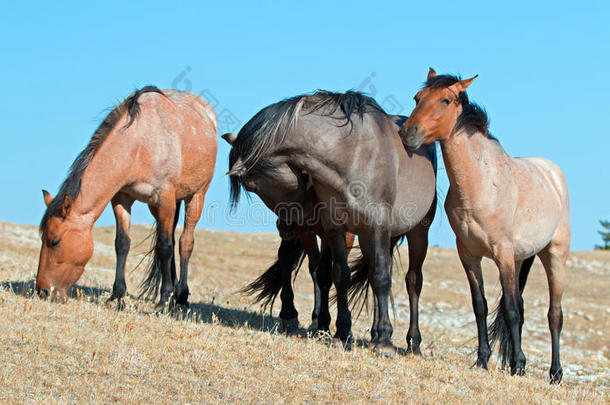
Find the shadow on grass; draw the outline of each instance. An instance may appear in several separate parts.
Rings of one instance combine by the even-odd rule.
[[[0,284],[1,288],[14,294],[26,297],[31,297],[35,295],[35,280],[29,280],[27,281],[5,281]],[[97,301],[103,294],[109,294],[112,290],[98,287],[85,286],[76,284],[71,289],[68,295],[71,298],[75,298],[90,297]]]
[[[282,333],[303,338],[315,338],[326,345],[332,343],[332,336],[327,332],[313,332],[293,322],[285,323],[279,318],[263,313],[237,309],[227,308],[211,303],[190,303],[190,308],[178,307],[162,314],[158,312],[136,309],[136,313],[147,315],[167,315],[179,320],[188,321],[197,323],[218,324],[233,328],[247,328],[270,333]],[[112,290],[103,288],[79,285],[75,285],[70,291],[70,299],[91,299],[94,303],[104,305],[105,300],[100,299],[103,295],[109,296]],[[14,294],[27,297],[35,297],[35,279],[26,281],[5,281],[0,284],[1,288]],[[360,338],[353,341],[353,346],[365,348],[369,347],[371,341]],[[412,354],[401,348],[397,348],[397,354],[403,356]],[[139,302],[144,303],[144,301],[131,297]]]

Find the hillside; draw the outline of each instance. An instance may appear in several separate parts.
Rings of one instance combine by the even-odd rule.
[[[403,402],[426,403],[609,403],[610,390],[610,252],[573,252],[569,258],[564,305],[565,320],[561,343],[564,380],[560,387],[546,384],[550,358],[550,339],[546,318],[548,294],[543,267],[536,261],[524,294],[525,306],[523,349],[527,357],[527,377],[512,377],[500,369],[495,355],[489,373],[472,367],[476,356],[476,330],[467,281],[454,249],[430,248],[424,268],[424,284],[421,301],[422,359],[402,354],[391,360],[378,357],[366,348],[371,317],[363,313],[352,329],[359,344],[349,353],[330,345],[328,339],[307,337],[304,330],[289,337],[278,331],[277,319],[261,313],[259,308],[235,293],[273,263],[280,238],[272,234],[246,234],[198,230],[190,270],[191,312],[185,317],[153,314],[153,303],[128,298],[126,310],[119,312],[104,305],[114,278],[114,227],[102,227],[94,229],[95,253],[69,302],[56,304],[29,297],[38,262],[40,243],[37,227],[0,223],[0,346],[0,399],[1,403],[66,402],[127,402],[198,403],[207,402],[290,403]],[[402,261],[395,267],[393,289],[396,302],[393,343],[404,350],[408,321],[408,303],[404,279],[408,257],[402,246]],[[148,248],[150,226],[133,226],[127,280],[129,293],[135,294],[145,266],[132,271]],[[309,325],[313,296],[309,274],[305,265],[295,281],[296,303],[302,328]],[[491,262],[484,262],[487,297],[491,308],[497,300],[499,289],[498,274]],[[274,315],[280,310],[277,302]]]

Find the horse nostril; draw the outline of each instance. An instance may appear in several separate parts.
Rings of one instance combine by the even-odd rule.
[[[418,130],[418,126],[416,125],[409,127],[407,131],[407,136],[412,137],[413,137],[417,134]]]

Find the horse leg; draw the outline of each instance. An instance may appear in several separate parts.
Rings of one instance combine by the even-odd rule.
[[[420,347],[421,337],[418,321],[418,305],[423,283],[422,267],[426,256],[428,245],[428,227],[423,225],[419,225],[407,233],[409,257],[409,262],[408,271],[405,277],[405,280],[409,298],[410,320],[409,328],[406,338],[408,346],[406,351],[421,355]]]
[[[350,283],[350,270],[347,262],[346,247],[346,242],[344,233],[335,231],[326,232],[329,247],[332,255],[332,279],[336,289],[337,295],[337,312],[335,340],[340,340],[344,348],[348,350],[351,348],[351,314],[348,302],[348,290]]]
[[[109,303],[116,299],[117,301],[117,309],[122,310],[124,307],[123,299],[126,293],[125,270],[126,260],[130,247],[130,223],[131,209],[134,199],[124,194],[118,194],[113,197],[112,202],[113,211],[115,216],[116,225],[115,249],[117,258],[115,278],[111,297],[106,301]]]
[[[172,246],[174,247],[176,246],[175,239],[175,232],[179,220],[179,216],[181,201],[176,201],[176,206],[173,225],[172,234]],[[175,247],[172,251],[171,268],[171,275],[172,285],[175,287],[177,283],[177,276],[175,256]]]
[[[308,329],[310,331],[317,331],[319,324],[318,319],[321,307],[321,293],[319,283],[317,279],[317,270],[320,263],[320,249],[319,251],[316,235],[312,232],[308,232],[299,236],[300,243],[303,247],[308,258],[308,266],[311,278],[312,278],[314,289],[314,308],[312,312],[312,321]]]
[[[189,199],[185,201],[185,211],[184,228],[180,237],[179,242],[180,270],[180,277],[175,285],[174,292],[174,300],[177,305],[189,308],[188,298],[189,294],[188,283],[188,268],[189,262],[194,246],[194,233],[196,225],[200,218],[202,212],[204,201],[205,190],[203,189],[196,193]],[[177,223],[179,203],[177,203],[176,220]]]
[[[329,307],[329,295],[332,282],[332,254],[326,238],[322,240],[322,249],[319,264],[316,270],[316,276],[320,291],[320,310],[318,314],[318,326],[317,330],[324,331],[329,331],[330,327],[331,317]]]
[[[499,270],[502,289],[503,292],[501,305],[504,319],[507,325],[512,348],[510,361],[511,367],[511,374],[524,375],[526,359],[521,347],[520,324],[520,299],[518,275],[515,268],[515,264],[514,253],[512,243],[505,242],[499,243],[493,247],[493,259]]]
[[[372,341],[373,349],[381,354],[391,357],[395,354],[395,349],[391,342],[391,338],[393,330],[389,316],[389,305],[391,289],[391,267],[392,263],[391,252],[391,239],[389,231],[378,229],[374,229],[371,235],[360,238],[363,253],[369,266],[369,278],[372,289],[375,296],[377,316],[376,323],[373,328],[377,331]]]
[[[491,349],[488,336],[487,321],[488,308],[484,290],[484,285],[481,267],[481,257],[471,255],[458,240],[457,245],[458,253],[469,283],[471,293],[473,310],[475,314],[478,334],[478,343],[477,360],[476,365],[484,369],[488,369],[488,361],[491,355]]]
[[[155,249],[155,254],[156,258],[159,262],[161,273],[161,295],[159,303],[156,306],[156,310],[162,310],[168,302],[174,290],[174,286],[171,263],[174,257],[174,246],[173,241],[174,225],[177,206],[173,190],[167,190],[159,195],[159,205],[153,210],[156,214],[157,226],[157,239]]]
[[[563,321],[563,316],[561,302],[564,287],[565,273],[565,267],[569,250],[569,236],[566,241],[554,239],[539,255],[545,269],[549,286],[549,291],[550,301],[548,315],[549,328],[551,333],[552,353],[552,359],[550,371],[550,383],[560,383],[562,378],[563,372],[560,360],[560,337]]]
[[[294,293],[292,283],[292,272],[298,265],[302,252],[299,239],[282,240],[278,253],[278,265],[280,270],[281,280],[281,289],[280,293],[281,303],[281,308],[279,316],[282,321],[283,328],[286,332],[291,333],[295,331],[298,327],[298,312],[295,307],[294,302]]]

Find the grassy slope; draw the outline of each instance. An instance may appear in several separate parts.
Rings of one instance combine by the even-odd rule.
[[[21,295],[31,287],[38,260],[39,240],[36,228],[0,223],[0,278],[5,288],[0,293],[0,402],[68,402],[155,401],[166,402],[331,402],[364,401],[435,403],[464,402],[489,403],[608,402],[610,390],[610,339],[605,331],[610,330],[608,302],[610,255],[606,252],[576,252],[570,256],[564,307],[565,319],[562,343],[565,377],[562,386],[549,386],[546,381],[550,359],[550,345],[546,319],[547,293],[545,276],[537,261],[525,293],[524,350],[528,358],[527,377],[516,379],[497,369],[495,361],[490,372],[470,368],[475,361],[476,331],[467,284],[454,249],[431,248],[425,265],[421,312],[424,357],[400,356],[392,360],[377,357],[366,348],[370,319],[365,313],[354,325],[354,335],[362,344],[345,353],[329,344],[328,340],[278,334],[275,319],[260,314],[254,306],[234,292],[256,276],[273,261],[279,241],[274,235],[248,235],[224,232],[198,231],[190,278],[192,311],[185,321],[169,315],[154,316],[151,303],[129,299],[126,311],[118,312],[102,304],[114,277],[113,228],[95,228],[96,252],[80,282],[79,297],[60,305]],[[403,281],[406,262],[395,269],[394,291],[397,309],[393,342],[403,349],[408,321],[408,303]],[[305,267],[295,286],[301,325],[307,327],[312,303],[311,283]],[[129,268],[135,267],[148,243],[137,244],[146,237],[149,227],[135,226]],[[494,304],[498,291],[497,270],[485,262],[488,301]],[[134,294],[144,271],[140,268],[128,274],[128,290]]]

